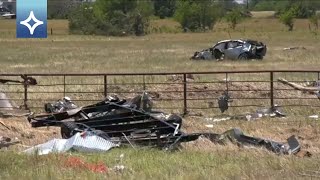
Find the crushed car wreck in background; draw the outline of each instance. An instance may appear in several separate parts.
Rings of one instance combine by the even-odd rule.
[[[262,60],[263,58],[266,54],[267,48],[265,44],[264,43],[252,40],[225,40],[219,42],[212,47],[204,50],[195,52],[191,59],[198,60],[217,60],[230,59],[234,60],[236,59],[243,60],[254,59],[258,59]]]

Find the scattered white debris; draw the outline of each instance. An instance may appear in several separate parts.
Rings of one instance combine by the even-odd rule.
[[[117,165],[112,168],[113,171],[122,173],[125,169],[125,166],[123,165]]]
[[[24,151],[22,152],[29,154],[33,154],[37,153],[38,155],[42,155],[51,153],[55,152],[56,153],[60,153],[65,152],[72,149],[81,152],[104,152],[114,147],[118,147],[119,145],[105,139],[99,136],[93,134],[89,132],[85,132],[81,133],[76,133],[75,135],[68,139],[54,139],[47,142],[46,143],[35,146]]]
[[[224,118],[217,118],[213,119],[213,122],[217,122],[229,120],[231,119],[231,117],[228,117]]]
[[[292,50],[299,49],[306,50],[306,48],[305,47],[301,47],[297,46],[298,47],[291,47],[283,48],[283,50]]]
[[[230,117],[226,117],[224,118],[205,118],[206,121],[217,122],[229,120],[232,118]]]
[[[317,115],[310,115],[309,118],[318,119],[320,117]]]

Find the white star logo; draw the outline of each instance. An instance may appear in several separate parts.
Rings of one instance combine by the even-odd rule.
[[[25,26],[29,29],[31,35],[33,35],[34,31],[38,26],[43,24],[43,21],[38,20],[34,15],[33,11],[31,11],[28,18],[23,21],[20,21],[20,25],[21,24]],[[32,20],[36,23],[31,26],[29,23]]]

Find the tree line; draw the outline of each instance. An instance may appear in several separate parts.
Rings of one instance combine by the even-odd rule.
[[[288,30],[293,30],[294,24],[294,18],[309,18],[314,25],[318,27],[318,17],[315,12],[320,9],[320,1],[310,0],[244,0],[244,4],[239,4],[232,0],[97,0],[93,3],[85,3],[81,1],[67,0],[48,0],[48,18],[68,18],[71,33],[89,34],[110,35],[120,36],[118,35],[144,35],[149,25],[149,21],[151,17],[166,18],[172,18],[178,22],[184,31],[204,31],[213,29],[216,22],[224,18],[229,23],[230,27],[234,29],[241,20],[250,16],[250,10],[257,10],[255,11],[265,10],[276,11],[275,16],[283,23],[288,26]]]

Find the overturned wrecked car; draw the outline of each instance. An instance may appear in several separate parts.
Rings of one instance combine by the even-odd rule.
[[[258,59],[262,60],[263,58],[266,54],[267,48],[265,44],[264,43],[252,40],[243,40],[239,39],[241,40],[224,40],[219,42],[212,47],[204,50],[195,52],[191,59],[196,60],[217,60],[230,59],[234,60],[239,59],[239,60]]]

